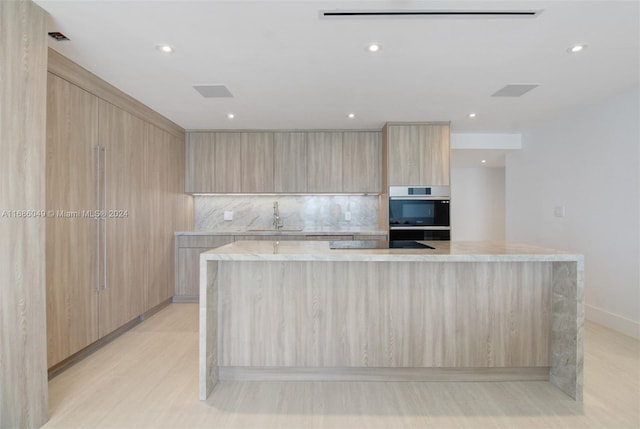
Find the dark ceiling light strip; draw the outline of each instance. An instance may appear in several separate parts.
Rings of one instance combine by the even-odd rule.
[[[540,11],[534,11],[530,10],[526,11],[443,11],[415,11],[408,10],[404,11],[321,11],[323,17],[384,17],[388,16],[392,17],[411,16],[485,16],[489,17],[496,16],[510,16],[533,17],[537,15]]]

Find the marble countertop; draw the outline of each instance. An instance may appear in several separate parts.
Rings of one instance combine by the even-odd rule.
[[[501,242],[422,241],[436,249],[330,249],[329,242],[293,241],[238,241],[200,254],[202,260],[253,261],[367,261],[382,262],[386,261],[405,262],[469,262],[534,261],[546,262],[551,261],[575,261],[583,264],[583,256],[574,253],[522,244]]]
[[[177,236],[196,236],[219,235],[311,235],[352,235],[356,236],[379,235],[387,235],[388,231],[357,227],[337,228],[333,227],[315,228],[306,228],[286,227],[280,230],[268,229],[252,229],[252,227],[234,228],[215,230],[187,231],[180,231],[173,233]]]

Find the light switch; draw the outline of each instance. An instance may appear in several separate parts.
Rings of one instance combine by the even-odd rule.
[[[345,214],[345,221],[350,221],[351,219],[351,213],[350,211],[346,211]]]
[[[232,221],[233,219],[233,211],[224,211],[224,221]]]
[[[554,209],[554,213],[555,217],[563,218],[565,215],[565,207],[563,206],[556,206]]]

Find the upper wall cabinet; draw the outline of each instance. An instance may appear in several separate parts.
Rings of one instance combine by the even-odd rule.
[[[196,193],[381,193],[381,136],[379,132],[356,131],[352,132],[332,131],[304,132],[291,131],[271,132],[193,132],[189,133],[187,144],[186,192]]]
[[[232,132],[221,132],[217,133],[203,132],[197,132],[188,134],[187,149],[186,184],[186,191],[196,193],[237,193],[242,191],[242,173],[241,164],[242,142],[242,133]]]
[[[274,182],[275,192],[280,193],[307,193],[307,133],[303,132],[276,132],[274,135]]]
[[[241,188],[243,193],[270,193],[274,192],[274,137],[272,132],[251,132],[249,133],[242,133],[241,162],[241,177],[242,175]]]
[[[338,132],[309,132],[307,138],[307,186],[309,192],[342,192],[342,174],[343,170],[342,161],[342,133]]]
[[[343,132],[343,158],[342,162],[343,174],[343,181],[342,188],[343,192],[354,193],[379,193],[381,189],[381,134],[378,132],[361,132]]]
[[[390,123],[383,128],[383,154],[386,158],[387,178],[386,186],[403,185],[417,185],[450,186],[450,127],[449,123]]]

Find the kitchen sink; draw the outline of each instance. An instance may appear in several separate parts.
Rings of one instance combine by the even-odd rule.
[[[262,232],[272,232],[293,231],[301,231],[304,229],[301,227],[284,227],[277,229],[273,228],[257,227],[249,227],[248,226],[247,231]]]

